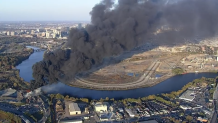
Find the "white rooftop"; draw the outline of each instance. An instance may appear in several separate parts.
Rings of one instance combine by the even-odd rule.
[[[69,106],[69,112],[78,111],[80,111],[80,108],[79,108],[77,103],[70,103]]]
[[[0,96],[4,97],[7,96],[11,96],[17,92],[15,89],[10,88],[8,89],[7,89],[0,91]]]
[[[142,121],[138,123],[159,123],[155,120],[150,120],[146,121]]]
[[[193,90],[187,89],[189,90],[187,90],[178,98],[181,99],[189,101],[193,101],[195,97],[195,94]]]

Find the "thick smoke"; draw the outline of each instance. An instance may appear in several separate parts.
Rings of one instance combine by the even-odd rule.
[[[33,67],[33,76],[36,80],[31,82],[34,87],[42,86],[49,83],[53,83],[58,81],[67,82],[72,80],[77,73],[89,70],[95,66],[101,64],[104,58],[119,55],[125,51],[129,51],[135,47],[148,42],[160,45],[168,45],[182,43],[188,38],[193,38],[197,36],[215,36],[218,30],[218,0],[179,0],[173,3],[162,0],[120,0],[115,5],[113,0],[105,0],[93,7],[92,11],[90,12],[91,16],[91,24],[83,29],[71,29],[67,44],[66,45],[67,50],[61,49],[51,52],[45,53],[43,61],[36,63]],[[155,34],[156,30],[166,28],[168,29],[158,34]]]

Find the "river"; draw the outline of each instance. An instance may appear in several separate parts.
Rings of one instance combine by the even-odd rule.
[[[45,90],[47,94],[48,93],[56,93],[67,94],[76,97],[80,97],[80,98],[84,97],[94,99],[98,99],[107,97],[116,99],[119,98],[137,98],[146,96],[154,94],[168,93],[169,92],[176,91],[180,89],[186,84],[194,80],[195,79],[203,77],[212,78],[218,76],[218,74],[216,73],[200,73],[196,74],[194,73],[190,73],[188,74],[182,75],[178,75],[168,79],[154,86],[150,87],[135,89],[131,90],[113,91],[105,91],[95,90],[85,89],[74,87],[68,86],[62,83],[54,84],[50,86],[47,86]],[[39,51],[41,52],[34,52],[28,59],[24,61],[15,68],[20,69],[20,75],[24,80],[29,82],[32,78],[32,65],[37,62],[42,60],[43,58],[44,51]],[[34,49],[36,48],[34,47],[30,47]]]
[[[25,81],[29,82],[31,82],[29,81],[33,79],[32,74],[32,66],[37,62],[41,61],[43,58],[44,51],[35,52],[34,50],[34,53],[30,55],[29,59],[28,59],[24,61],[20,64],[17,66],[15,67],[20,70],[20,75]],[[29,48],[33,48],[35,50],[40,48],[30,46],[26,46]]]

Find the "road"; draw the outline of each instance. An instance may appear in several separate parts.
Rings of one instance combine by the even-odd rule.
[[[43,103],[42,102],[43,106],[43,118],[38,122],[41,123],[45,123],[50,114],[50,109],[48,105],[48,101],[45,99],[47,98],[41,95],[40,97],[42,97],[40,99]]]
[[[213,94],[213,98],[214,102],[213,100],[214,104],[214,109],[212,117],[210,123],[217,123],[217,106],[218,92],[218,85],[217,85],[215,90]]]
[[[16,108],[11,108],[7,107],[4,105],[0,103],[0,110],[2,110],[6,112],[10,112],[14,114],[19,115],[25,116],[26,115],[22,112],[16,110]],[[34,123],[34,120],[30,118],[26,117],[24,118],[28,119],[31,123]]]
[[[160,64],[160,62],[156,61],[154,62],[153,62],[140,78],[136,81],[128,83],[120,84],[109,84],[97,83],[89,81],[79,77],[75,77],[76,80],[78,84],[85,86],[96,88],[106,89],[111,88],[111,89],[118,88],[123,88],[121,89],[125,88],[126,89],[136,87],[141,87],[143,85],[147,84],[149,81],[149,79],[151,76],[153,74]]]

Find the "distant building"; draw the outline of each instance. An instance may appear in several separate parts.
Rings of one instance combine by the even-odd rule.
[[[178,98],[181,99],[189,101],[193,101],[195,97],[195,94],[193,90],[187,89],[189,90],[187,90]]]
[[[184,110],[191,109],[192,109],[190,106],[180,105],[180,108]]]
[[[81,29],[82,28],[82,24],[80,22],[77,27],[77,28]]]
[[[146,121],[141,121],[137,123],[159,123],[155,120],[150,120]]]
[[[100,102],[99,102],[95,104],[94,107],[94,108],[96,112],[106,112],[107,110],[107,105],[104,104]]]
[[[10,34],[9,30],[6,34],[6,35],[10,35]]]
[[[62,120],[58,123],[82,123],[84,122],[80,119],[77,119],[73,120]]]
[[[69,105],[69,109],[70,115],[74,115],[81,114],[81,112],[80,108],[79,108],[77,103],[70,103]]]
[[[50,33],[46,32],[46,38],[50,38]]]
[[[13,36],[15,35],[15,32],[12,31],[10,35]]]

